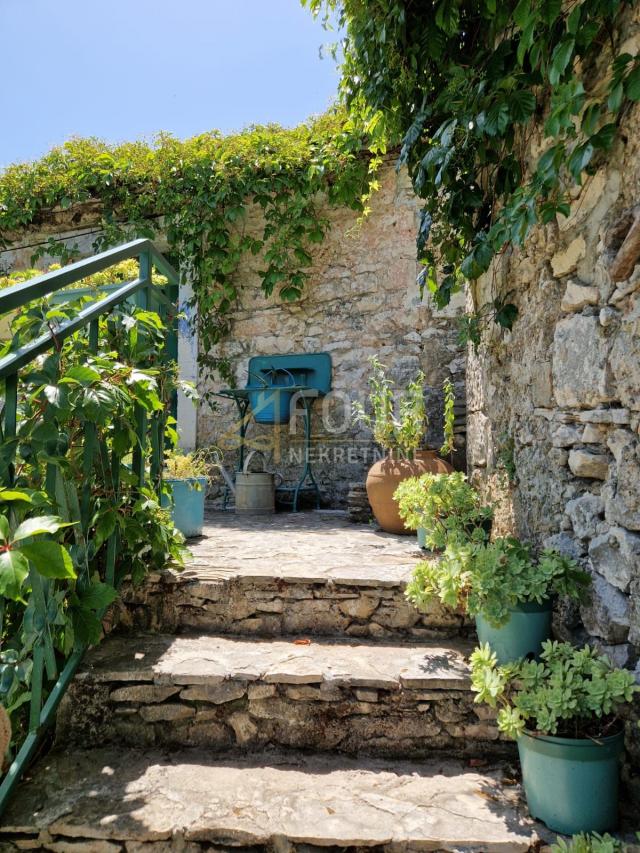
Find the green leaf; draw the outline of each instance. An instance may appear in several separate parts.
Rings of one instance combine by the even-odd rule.
[[[33,536],[44,534],[52,534],[69,525],[61,520],[58,516],[39,516],[41,517],[31,518],[24,521],[20,524],[13,534],[12,541],[15,542]]]
[[[581,13],[581,6],[577,4],[570,14],[567,20],[567,31],[571,34],[575,36],[577,32],[580,21]]]
[[[0,488],[0,502],[5,502],[20,501],[28,503],[32,503],[32,498],[27,493],[20,491]]]
[[[64,408],[67,404],[67,397],[65,389],[55,385],[46,385],[43,392],[49,404],[56,409]]]
[[[95,545],[96,549],[99,549],[105,541],[109,538],[116,528],[117,520],[118,516],[116,511],[108,511],[100,516],[96,524],[95,540]]]
[[[611,148],[617,132],[617,125],[613,122],[606,124],[595,134],[590,138],[589,142],[594,148],[602,150],[608,150]]]
[[[0,516],[0,540],[3,542],[7,542],[10,537],[10,527],[9,522],[6,516]]]
[[[87,386],[99,381],[101,377],[97,371],[90,367],[79,365],[75,365],[67,370],[59,384],[65,383],[78,384]]]
[[[513,324],[518,315],[518,309],[513,303],[505,303],[495,307],[497,308],[495,315],[495,322],[502,327],[508,329],[512,329]]]
[[[614,86],[613,86],[609,94],[607,103],[609,108],[612,112],[617,112],[620,108],[623,99],[624,91],[622,82],[621,82]]]
[[[66,548],[58,543],[42,540],[24,545],[19,549],[34,565],[39,574],[45,577],[63,579],[72,579],[76,578],[72,560]]]
[[[626,78],[625,83],[625,91],[628,98],[634,101],[640,100],[640,64],[636,64],[636,65]]]
[[[93,584],[80,595],[81,607],[98,611],[102,610],[109,606],[113,601],[117,599],[118,594],[115,588],[105,583],[98,582]]]
[[[86,607],[80,606],[72,609],[72,620],[74,632],[76,637],[81,643],[89,645],[95,645],[100,642],[102,634],[102,625],[101,621],[92,610]]]
[[[498,101],[491,105],[486,115],[485,128],[486,133],[490,136],[498,136],[503,134],[509,124],[510,117],[509,108],[506,102],[502,101]]]
[[[5,551],[0,554],[0,594],[14,600],[20,599],[20,591],[29,569],[27,558],[18,551]]]
[[[536,101],[535,97],[531,91],[519,89],[513,92],[510,99],[509,105],[513,119],[518,122],[525,122],[534,113],[536,106]]]
[[[513,14],[514,21],[519,28],[523,30],[527,27],[529,23],[534,17],[535,13],[535,9],[529,0],[519,0]]]
[[[549,80],[552,86],[556,86],[568,65],[573,53],[575,45],[575,39],[571,36],[565,36],[554,50],[551,59],[551,64],[549,70]]]
[[[576,182],[580,183],[582,173],[592,159],[594,149],[592,144],[586,143],[575,148],[570,157],[568,163],[568,168]]]

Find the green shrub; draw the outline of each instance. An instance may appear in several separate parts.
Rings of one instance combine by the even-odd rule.
[[[514,738],[526,731],[572,738],[596,738],[616,733],[618,714],[623,704],[630,703],[640,687],[636,686],[633,673],[613,666],[609,659],[588,646],[578,649],[569,644],[549,640],[544,643],[539,662],[526,660],[498,667],[496,657],[487,643],[475,650],[471,657],[472,689],[477,695],[474,701],[487,703],[492,707],[500,706],[497,719],[499,729]]]
[[[578,599],[584,596],[590,582],[590,575],[581,569],[573,559],[552,550],[544,550],[538,559],[533,558],[531,546],[511,537],[500,538],[489,544],[461,543],[453,541],[438,560],[424,561],[417,566],[412,579],[407,588],[407,596],[418,608],[422,608],[434,598],[438,598],[447,606],[464,611],[472,616],[481,615],[494,627],[500,627],[508,622],[510,607],[527,602],[541,603],[556,595]]]
[[[400,515],[409,529],[423,528],[426,532],[425,542],[429,549],[444,549],[448,544],[470,541],[482,542],[488,538],[488,530],[493,514],[491,507],[482,505],[480,497],[460,471],[449,474],[427,474],[402,481],[393,496],[398,503]]]

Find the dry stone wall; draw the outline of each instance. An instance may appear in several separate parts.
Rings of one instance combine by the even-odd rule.
[[[640,244],[636,246],[640,208],[640,109],[636,106],[625,117],[617,146],[600,169],[573,193],[570,216],[534,231],[524,249],[505,257],[478,283],[469,300],[476,307],[509,290],[520,312],[511,334],[491,329],[479,349],[470,353],[468,363],[468,457],[471,476],[498,502],[498,531],[513,531],[542,545],[556,547],[582,560],[593,576],[592,602],[559,614],[555,625],[559,635],[593,642],[621,665],[636,668],[640,649]],[[624,49],[635,55],[640,47],[637,10]],[[632,754],[640,754],[636,728],[629,728]],[[534,141],[540,151],[544,140]]]
[[[460,410],[457,463],[464,466],[464,353],[458,342],[458,317],[464,307],[462,296],[445,310],[437,310],[429,296],[421,300],[416,280],[418,272],[415,247],[418,205],[405,172],[397,173],[391,159],[383,167],[380,177],[381,189],[373,196],[370,216],[360,224],[357,213],[341,207],[325,211],[332,227],[323,243],[314,247],[311,280],[302,299],[290,305],[265,297],[259,289],[258,271],[264,266],[260,257],[247,257],[237,277],[242,287],[240,304],[233,317],[230,337],[216,350],[215,355],[227,358],[238,386],[246,384],[249,359],[252,355],[294,352],[330,352],[333,361],[333,394],[323,410],[318,405],[313,426],[315,441],[312,455],[326,506],[344,506],[350,483],[363,481],[377,451],[368,432],[352,427],[348,413],[353,399],[365,401],[370,356],[377,355],[387,367],[397,388],[404,388],[421,368],[426,374],[426,393],[431,419],[428,437],[431,446],[439,446],[442,439],[442,382],[446,377],[453,381]],[[274,440],[272,427],[250,427],[250,436],[273,452],[273,466],[293,484],[300,470],[302,423],[298,418],[294,435],[284,426]],[[232,401],[221,401],[215,414],[201,406],[198,422],[198,443],[227,446],[230,461],[237,413]],[[249,232],[259,226],[258,212],[251,213],[245,226]],[[209,390],[217,390],[221,385],[208,384]]]

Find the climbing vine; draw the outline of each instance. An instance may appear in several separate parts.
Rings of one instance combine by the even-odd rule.
[[[433,0],[424,4],[405,0],[301,0],[316,15],[336,16],[346,34],[342,41],[342,97],[354,121],[371,135],[379,149],[389,144],[401,144],[399,163],[408,165],[416,193],[425,200],[417,242],[423,269],[421,284],[432,292],[438,305],[445,305],[466,279],[476,279],[488,269],[494,256],[511,246],[521,246],[533,227],[570,214],[570,191],[596,169],[617,138],[620,120],[630,101],[640,100],[640,61],[623,48],[626,35],[621,16],[634,5],[630,0],[506,0]],[[467,336],[477,342],[488,317],[510,329],[517,312],[505,293],[466,325]],[[535,128],[542,127],[540,155],[532,154]]]
[[[161,230],[193,286],[198,309],[193,315],[200,338],[200,360],[205,372],[220,366],[211,349],[229,332],[230,314],[237,302],[241,284],[236,273],[244,256],[255,254],[264,293],[276,293],[287,302],[301,297],[310,274],[312,244],[322,242],[329,225],[318,198],[360,210],[373,184],[375,159],[366,153],[366,141],[340,111],[332,111],[317,119],[290,130],[274,125],[254,127],[235,135],[223,136],[215,131],[184,141],[163,133],[151,144],[136,142],[113,146],[91,139],[74,139],[34,163],[12,165],[0,177],[0,248],[11,246],[12,236],[45,220],[55,210],[70,210],[97,201],[101,221],[94,245],[96,251],[137,236],[155,237]],[[33,253],[60,256],[64,263],[73,255],[73,248],[51,239]],[[258,212],[259,230],[246,228],[248,211]]]

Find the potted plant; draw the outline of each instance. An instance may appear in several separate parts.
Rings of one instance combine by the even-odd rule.
[[[466,475],[461,472],[453,472],[448,474],[425,474],[419,477],[412,477],[400,483],[394,496],[399,508],[399,513],[407,528],[419,531],[419,546],[431,550],[442,550],[451,542],[485,541],[490,533],[493,511],[491,507],[482,505],[479,494],[467,481]]]
[[[428,421],[424,399],[424,375],[421,371],[414,381],[410,383],[401,399],[396,413],[391,382],[386,375],[385,368],[374,356],[371,360],[372,374],[369,380],[371,414],[367,413],[361,404],[354,404],[354,416],[356,421],[362,423],[371,429],[375,440],[388,454],[385,458],[374,463],[368,473],[366,484],[367,494],[373,513],[381,528],[387,532],[405,534],[409,533],[400,515],[394,494],[399,483],[409,478],[426,472],[439,473],[449,472],[453,469],[433,451],[424,448],[425,434]]]
[[[573,559],[552,550],[544,550],[538,559],[533,558],[531,546],[511,537],[497,539],[491,543],[455,541],[448,545],[440,559],[421,562],[417,567],[405,594],[418,608],[422,608],[435,596],[445,604],[475,617],[480,643],[489,643],[501,664],[539,653],[543,641],[550,637],[553,600],[555,596],[579,599],[584,596],[590,582],[590,575],[581,569]]]
[[[162,506],[171,506],[173,521],[178,530],[187,538],[201,536],[204,522],[204,507],[206,491],[209,481],[209,464],[206,454],[200,451],[185,454],[178,451],[172,451],[165,456],[163,480],[169,491],[163,493]]]
[[[631,671],[614,668],[609,659],[588,646],[577,649],[567,643],[545,641],[539,661],[522,661],[506,666],[499,666],[495,655],[486,643],[471,655],[472,689],[477,693],[476,700],[500,708],[497,717],[498,729],[517,740],[525,794],[531,815],[559,833],[603,832],[616,827],[619,760],[623,747],[623,728],[619,713],[625,703],[630,703],[638,687]]]

